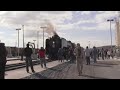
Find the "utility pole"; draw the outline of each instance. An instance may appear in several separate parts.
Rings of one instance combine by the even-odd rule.
[[[43,49],[44,47],[44,29],[48,27],[41,27],[43,30]]]
[[[18,31],[18,56],[19,58],[19,30],[21,30],[20,27],[19,29],[15,29]]]
[[[34,41],[34,45],[36,40],[32,40]]]
[[[39,49],[39,31],[37,31],[37,49]]]
[[[23,50],[24,48],[24,44],[25,46],[24,41],[24,25],[22,25],[23,33]]]
[[[113,19],[109,19],[106,21],[110,22],[110,31],[111,43],[111,50],[112,48],[112,33],[111,26],[111,22],[115,20]]]

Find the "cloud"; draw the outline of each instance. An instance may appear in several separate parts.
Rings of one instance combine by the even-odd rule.
[[[107,23],[107,19],[111,18],[115,19],[114,18],[118,16],[118,12],[116,11],[97,11],[100,13],[97,13],[93,19],[81,20],[77,22],[73,23],[73,25],[74,29],[79,30],[86,30],[84,31],[89,30],[109,30],[110,29],[110,25],[108,21]],[[115,23],[114,22],[111,24],[111,28],[114,29],[115,29]],[[81,12],[84,14],[90,14],[90,12],[86,11],[88,12]],[[87,26],[87,24],[92,25],[94,26]]]
[[[85,38],[80,37],[78,40],[78,38],[73,40],[72,41],[76,43],[80,43],[82,47],[87,48],[85,47],[90,45],[88,44],[90,44],[91,49],[93,46],[99,47],[100,46],[109,45],[110,41],[109,43],[109,40],[106,40],[96,39],[96,37],[89,37],[89,36]],[[89,42],[89,41],[90,41],[91,42]]]
[[[96,15],[95,19],[97,23],[99,23],[106,22],[108,18],[109,19],[112,18],[113,19],[118,16],[118,11],[104,11],[104,12],[97,14]]]
[[[89,30],[96,30],[96,25],[95,27],[91,27],[84,25],[83,27],[83,24],[95,24],[95,20],[91,19],[89,20],[81,20],[77,22],[65,24],[60,25],[62,24],[58,25],[57,26],[57,27],[59,31],[62,30],[60,31],[68,30],[66,31],[75,30],[86,30],[84,31]]]
[[[112,19],[116,20],[115,19],[118,15],[118,11],[98,11],[101,13],[96,14],[95,19],[96,24],[97,24],[96,28],[100,30],[109,30],[110,29],[110,25],[108,21],[107,23],[107,19]],[[111,26],[113,30],[114,28],[115,30],[115,21],[114,22],[113,21],[111,25],[113,26]]]
[[[1,11],[2,15],[0,19],[1,23],[1,24],[5,25],[9,26],[8,25],[12,27],[18,26],[23,24],[29,26],[27,27],[31,26],[35,27],[33,26],[35,25],[39,27],[41,24],[42,23],[43,23],[45,19],[51,20],[53,22],[57,24],[62,22],[66,19],[70,19],[72,18],[72,14],[69,10],[68,12],[66,11],[67,12],[63,11],[51,11],[53,12],[47,11],[10,11],[2,13]]]
[[[116,17],[117,15],[117,11],[93,11],[97,14],[95,15],[93,15],[92,18],[83,19],[85,18],[83,17],[87,15],[89,18],[89,14],[90,16],[93,14],[92,11],[75,11],[77,12],[73,14],[72,11],[1,11],[0,14],[0,26],[2,26],[6,28],[7,30],[5,32],[5,29],[4,28],[5,33],[8,30],[14,30],[17,28],[22,28],[23,23],[24,24],[25,36],[25,42],[32,41],[37,38],[37,31],[39,31],[41,40],[41,45],[42,43],[42,35],[43,31],[40,27],[44,25],[45,21],[46,20],[50,21],[55,29],[59,36],[66,38],[70,40],[78,42],[76,40],[76,39],[81,38],[78,41],[82,42],[85,47],[88,43],[87,40],[88,38],[86,37],[82,38],[78,36],[75,36],[79,38],[75,38],[76,37],[71,38],[71,35],[70,37],[69,32],[74,32],[74,30],[82,30],[86,32],[88,30],[92,32],[95,30],[109,30],[109,22],[106,21],[107,19]],[[12,45],[11,41],[16,41],[17,39],[17,32],[13,32],[13,34],[11,34],[11,38],[4,41],[8,44],[8,45]],[[20,42],[22,46],[22,29],[20,32]],[[103,43],[102,40],[96,39],[99,45],[102,45],[99,43],[105,44],[107,43]],[[2,37],[0,37],[0,39],[5,39],[4,35],[7,35],[7,33],[5,34],[1,33]],[[45,33],[45,38],[47,38],[49,34]],[[114,23],[112,23],[112,29],[114,29]],[[76,16],[77,20],[73,20],[75,16]],[[90,39],[94,42],[96,40],[94,39]],[[69,21],[67,22],[69,23],[65,23],[65,20]],[[9,40],[9,44],[8,43]],[[106,40],[105,42],[107,42]],[[89,26],[90,25],[92,26]]]
[[[32,31],[29,31],[25,32],[25,37],[28,38],[37,38],[37,34],[39,34],[40,39],[42,36],[43,38],[43,33],[39,33],[41,32],[30,30]],[[44,36],[47,37],[49,36],[47,35],[46,32]]]
[[[83,11],[82,10],[81,15],[88,15],[92,12],[90,11]]]
[[[0,31],[0,36],[4,34],[4,32]]]
[[[80,25],[79,24],[92,23],[90,24],[95,23],[95,20],[91,19],[90,19],[88,20],[81,20],[74,24]]]
[[[25,34],[26,40],[30,40],[28,39],[33,40],[36,36],[37,38],[37,31],[41,32],[40,33],[40,37],[42,37],[42,32],[44,31],[40,28],[43,24],[44,22],[45,24],[45,20],[49,20],[55,27],[56,29],[57,27],[57,25],[62,24],[63,24],[64,20],[67,19],[71,19],[72,17],[72,12],[68,11],[5,11],[3,12],[4,11],[0,12],[0,26],[1,26],[9,30],[15,30],[17,28],[22,28],[22,25],[24,25]],[[12,39],[13,37],[15,41],[15,37],[17,36],[17,33],[13,33],[15,34],[12,34]],[[20,31],[20,36],[23,36],[22,35],[22,31]],[[45,34],[45,37],[48,37],[49,34]],[[47,32],[48,33],[49,33],[48,29]],[[7,39],[6,43],[8,41]],[[19,37],[21,38],[23,37],[21,37]],[[9,43],[8,45],[10,45]]]

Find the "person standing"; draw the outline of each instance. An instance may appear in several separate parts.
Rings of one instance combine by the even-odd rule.
[[[59,48],[58,53],[58,60],[62,62],[63,60],[63,49],[61,48]]]
[[[110,54],[111,56],[110,50],[107,51],[108,59],[110,59]]]
[[[72,46],[70,49],[70,63],[74,63],[74,50]]]
[[[98,55],[97,56],[99,61],[99,56],[100,58],[99,54],[100,50],[98,48],[97,51]]]
[[[89,50],[87,45],[85,52],[85,54],[87,65],[90,65],[90,50]]]
[[[24,54],[23,56],[24,52],[24,49],[22,49],[21,52],[21,61],[25,60],[24,59]]]
[[[97,61],[96,59],[97,57],[97,50],[95,46],[93,48],[93,55],[94,63],[98,62]]]
[[[114,52],[115,51],[111,50],[111,54],[112,60],[114,57]]]
[[[84,55],[84,51],[82,47],[81,47],[79,43],[78,42],[76,49],[75,47],[74,53],[76,57],[77,64],[77,68],[79,75],[79,77],[82,73],[83,67]]]
[[[120,52],[118,48],[116,51],[117,60],[119,58],[119,54]]]
[[[91,49],[90,54],[91,59],[93,59],[93,53]]]
[[[68,60],[69,54],[68,56],[69,49],[70,48],[66,47],[66,61],[68,61]]]
[[[28,46],[24,49],[24,53],[26,57],[26,70],[28,74],[29,72],[29,65],[30,65],[32,72],[35,73],[33,66],[32,60],[31,56],[33,52],[31,48],[29,48],[29,44],[26,45]]]
[[[45,54],[45,50],[42,46],[41,49],[39,51],[39,57],[41,62],[41,66],[43,69],[43,65],[44,63],[44,67],[47,68],[46,65]]]
[[[107,50],[108,49],[104,50],[105,59],[107,59]]]
[[[105,52],[104,54],[104,49],[102,47],[101,53],[103,61],[104,60]]]
[[[6,59],[7,53],[4,43],[0,43],[0,79],[4,79],[5,77],[5,68],[7,60]]]

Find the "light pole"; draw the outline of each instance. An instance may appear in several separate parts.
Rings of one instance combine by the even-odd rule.
[[[22,30],[19,28],[17,29],[16,29],[18,32],[18,56],[19,58],[19,30]]]
[[[110,31],[111,43],[111,50],[112,48],[112,35],[111,26],[111,22],[115,20],[113,19],[109,19],[106,21],[110,22]]]
[[[24,25],[22,25],[23,33],[23,50],[24,48],[24,44],[25,46],[24,41]]]
[[[48,27],[43,26],[45,27],[41,27],[43,30],[43,49],[44,47],[44,29]]]
[[[39,31],[37,31],[37,49],[39,49]]]
[[[36,40],[32,40],[34,41],[34,45]]]

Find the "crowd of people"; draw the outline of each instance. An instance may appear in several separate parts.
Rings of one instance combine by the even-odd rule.
[[[96,63],[97,63],[97,59],[98,60],[104,59],[103,60],[112,58],[113,59],[115,55],[115,54],[119,52],[119,50],[117,51],[112,50],[111,48],[109,49],[103,49],[105,48],[99,49],[94,46],[91,50],[87,45],[86,49],[82,48],[78,42],[78,44],[73,47],[74,46],[70,47],[66,47],[62,48],[59,49],[57,54],[58,58],[59,63],[60,62],[64,62],[64,60],[69,61],[71,63],[73,63],[77,65],[78,74],[81,75],[82,73],[83,68],[83,64],[86,60],[86,65],[90,65],[91,64],[91,60],[95,61],[93,62]],[[1,52],[0,53],[0,79],[4,79],[5,70],[5,66],[7,61],[6,60],[7,52],[6,52],[4,44],[1,44],[0,47]],[[28,74],[29,72],[29,66],[30,66],[33,73],[35,73],[34,66],[33,68],[32,58],[31,56],[33,53],[32,49],[28,46],[30,45],[28,43],[27,46],[24,50],[24,53],[23,51],[25,58],[26,56],[25,62],[26,60],[26,70]],[[46,52],[44,48],[42,46],[41,48],[38,52],[38,58],[40,59],[40,63],[42,68],[47,68],[46,63],[46,58],[45,60],[46,54]]]
[[[111,49],[107,49],[101,48],[103,49],[98,49],[95,47],[93,48],[96,48],[96,52],[94,53],[93,54],[91,49],[91,55],[90,53],[91,59],[95,53],[96,54],[96,58],[99,60],[101,56],[102,60],[113,58],[111,59],[113,59],[116,53],[115,50],[114,50],[110,48]]]
[[[82,73],[83,68],[83,64],[86,60],[86,65],[90,65],[91,64],[91,60],[93,60],[94,63],[97,63],[97,61],[102,59],[103,60],[112,58],[113,59],[115,55],[118,52],[116,52],[110,48],[111,49],[105,49],[103,48],[99,49],[94,46],[92,49],[88,48],[88,45],[85,50],[83,47],[81,47],[79,43],[75,46],[64,47],[59,49],[57,54],[58,58],[59,63],[60,62],[64,62],[64,60],[69,61],[71,63],[75,63],[77,65],[77,69],[80,76]],[[27,46],[24,51],[24,55],[26,56],[26,70],[29,74],[28,64],[30,63],[31,69],[33,73],[35,72],[32,64],[32,60],[31,57],[32,53],[32,49],[30,47],[29,49],[29,44],[27,44]],[[43,68],[43,65],[46,69],[47,68],[46,63],[46,58],[45,60],[46,54],[46,52],[44,48],[42,46],[41,48],[38,52],[38,57],[40,60],[41,67]]]
[[[98,48],[95,47],[95,45],[92,49],[88,48],[88,45],[85,50],[83,47],[81,47],[79,43],[75,46],[77,47],[71,47],[64,49],[65,48],[60,48],[58,52],[58,58],[59,56],[58,60],[62,62],[65,60],[68,60],[66,61],[70,60],[70,63],[74,63],[77,62],[77,68],[80,76],[81,72],[82,74],[83,62],[86,61],[86,65],[90,65],[91,60],[93,60],[94,63],[97,63],[98,60],[113,59],[116,55],[117,52],[114,50],[110,48],[109,49],[101,48],[102,49]]]

